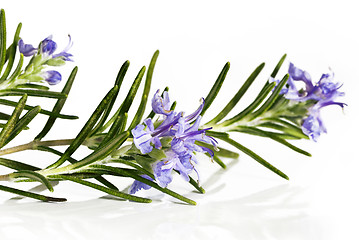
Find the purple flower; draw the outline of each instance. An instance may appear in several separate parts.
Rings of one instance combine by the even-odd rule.
[[[58,84],[61,80],[62,79],[61,74],[57,71],[51,70],[49,71],[44,72],[43,71],[42,76],[49,85],[54,85]]]
[[[166,152],[169,157],[162,161],[158,161],[158,162],[154,164],[153,169],[154,175],[158,185],[164,188],[167,187],[170,182],[172,182],[172,171],[174,167],[178,161],[178,159],[175,155],[170,152]]]
[[[152,108],[155,113],[160,114],[168,115],[171,113],[170,108],[171,106],[169,96],[167,91],[166,91],[162,94],[164,95],[163,98],[159,95],[159,90],[157,90],[152,100]]]
[[[163,187],[167,187],[172,181],[172,171],[177,170],[185,181],[189,181],[189,175],[194,169],[197,173],[192,161],[193,153],[188,153],[180,155],[171,150],[166,152],[167,157],[163,160],[156,162],[153,167],[154,176],[159,186]]]
[[[67,52],[72,47],[73,43],[71,40],[71,36],[69,34],[69,42],[65,49],[59,53],[55,54],[54,55],[55,50],[56,52],[57,46],[56,42],[52,40],[52,35],[50,35],[50,36],[46,38],[41,42],[40,47],[41,53],[46,56],[51,56],[51,58],[60,58],[65,61],[71,61],[73,60],[69,58],[73,56],[73,55]]]
[[[132,136],[133,134],[134,142],[135,146],[140,150],[142,154],[146,154],[152,151],[153,147],[151,145],[152,142],[154,144],[156,148],[160,149],[162,147],[158,136],[153,136],[151,135],[153,134],[155,135],[155,130],[151,119],[147,119],[144,121],[147,127],[141,124],[137,125],[134,129],[131,130]]]
[[[185,154],[189,151],[194,152],[192,151],[199,152],[208,152],[213,157],[213,151],[205,147],[200,146],[194,143],[197,141],[203,142],[211,144],[216,148],[218,142],[214,138],[206,135],[205,132],[211,128],[206,129],[198,130],[200,124],[201,116],[198,116],[195,123],[191,127],[183,118],[179,120],[179,126],[175,135],[171,143],[171,147],[173,151],[175,151],[178,155]]]
[[[57,44],[52,39],[52,35],[50,35],[50,36],[46,38],[41,42],[40,47],[41,53],[45,55],[52,55],[55,51],[57,48]]]
[[[151,188],[152,187],[148,185],[139,181],[135,180],[131,186],[130,185],[129,192],[131,194],[133,194],[142,189],[147,190]],[[153,179],[146,175],[142,175],[140,176],[149,180],[153,181]]]
[[[165,147],[166,158],[155,163],[152,167],[156,181],[161,187],[167,187],[172,180],[172,174],[173,170],[177,170],[185,180],[189,181],[189,175],[192,171],[196,172],[199,180],[198,173],[194,166],[197,161],[195,155],[196,152],[201,152],[208,153],[213,157],[213,151],[208,148],[197,145],[196,141],[205,142],[211,144],[216,148],[217,143],[215,139],[206,135],[206,131],[210,129],[199,129],[201,118],[200,114],[204,105],[203,97],[201,103],[197,110],[188,116],[184,116],[183,112],[177,113],[170,110],[170,103],[168,93],[164,92],[164,98],[159,96],[159,91],[157,91],[152,100],[152,107],[154,112],[161,115],[163,119],[158,120],[160,123],[156,129],[151,119],[147,119],[141,124],[132,129],[133,141],[136,147],[140,150],[143,155],[151,152],[154,147],[161,150],[162,146],[160,141],[162,137],[171,137],[170,145]]]
[[[281,93],[284,94],[285,98],[295,101],[304,102],[309,101],[313,101],[313,103],[308,105],[307,113],[302,119],[302,131],[316,142],[321,133],[326,133],[326,129],[320,116],[320,110],[324,107],[330,105],[337,105],[344,107],[345,104],[334,100],[338,97],[344,96],[344,93],[339,91],[341,84],[333,82],[334,78],[334,73],[323,74],[320,79],[316,84],[312,83],[311,77],[308,72],[302,70],[294,66],[291,62],[288,70],[289,78],[286,87],[282,89]],[[305,88],[299,90],[296,88],[295,81],[301,81],[305,83]],[[271,81],[276,81],[278,80],[272,79]]]
[[[321,133],[325,133],[327,132],[325,127],[320,117],[319,112],[318,110],[315,114],[310,115],[303,121],[302,128],[303,133],[310,137],[312,139],[316,142],[318,139]]]
[[[21,38],[18,42],[19,49],[20,53],[21,53],[26,57],[32,56],[32,55],[36,54],[38,50],[36,49],[38,48],[34,48],[31,44],[25,44]]]
[[[69,53],[68,52],[71,47],[72,47],[73,43],[71,39],[71,37],[72,36],[68,35],[69,39],[69,43],[68,44],[64,49],[64,50],[59,53],[52,56],[54,58],[62,57],[61,58],[63,59],[61,60],[68,61],[73,61],[73,60],[69,58],[73,56],[73,55]]]
[[[306,86],[306,90],[308,91],[313,88],[311,77],[308,72],[302,70],[296,67],[295,67],[293,63],[290,63],[288,71],[289,75],[289,77],[288,82],[289,82],[294,85],[293,82],[296,81],[300,81],[304,82]]]

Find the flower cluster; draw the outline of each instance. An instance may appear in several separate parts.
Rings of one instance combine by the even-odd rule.
[[[154,163],[152,168],[156,182],[162,187],[166,187],[172,180],[172,171],[177,170],[185,180],[189,182],[189,174],[194,171],[199,175],[194,166],[197,161],[195,156],[196,152],[200,152],[209,153],[212,157],[214,152],[210,149],[196,144],[196,141],[212,144],[216,148],[217,143],[215,139],[206,135],[206,131],[210,129],[199,129],[201,118],[200,114],[204,105],[204,98],[198,109],[190,115],[185,116],[184,112],[177,112],[170,110],[170,102],[168,92],[164,91],[163,98],[159,94],[157,90],[152,100],[152,108],[155,113],[159,115],[159,119],[154,122],[149,118],[144,121],[144,124],[139,124],[131,131],[133,136],[133,141],[136,147],[140,150],[142,154],[149,154],[154,148],[163,150],[166,156],[165,158]],[[131,195],[142,188],[149,189],[147,185],[135,180],[130,189]],[[169,139],[168,143],[164,143],[163,139]],[[145,178],[150,179],[147,175]]]
[[[333,82],[334,78],[334,73],[323,74],[317,83],[313,84],[311,77],[308,72],[302,70],[296,67],[294,64],[290,63],[288,72],[289,76],[287,86],[281,90],[281,94],[284,94],[285,98],[297,102],[314,102],[308,106],[310,106],[305,117],[303,118],[302,125],[302,131],[316,142],[321,133],[326,133],[326,129],[321,118],[320,111],[323,107],[331,105],[338,105],[343,108],[345,104],[344,103],[335,101],[336,97],[344,96],[344,93],[339,91],[341,84]],[[302,89],[297,89],[295,82],[299,81],[303,82],[306,86]],[[279,82],[279,81],[271,78],[271,81]]]
[[[38,48],[33,47],[33,45],[29,44],[25,44],[21,38],[18,43],[20,53],[21,53],[26,57],[32,56],[30,63],[26,68],[24,73],[18,77],[28,81],[41,81],[45,80],[49,85],[53,85],[58,84],[61,80],[61,74],[57,71],[53,70],[43,71],[45,66],[59,66],[64,65],[66,61],[72,61],[71,57],[74,56],[68,52],[72,46],[72,42],[69,34],[69,42],[63,51],[55,54],[57,47],[56,42],[52,40],[52,36],[47,37],[40,43]]]

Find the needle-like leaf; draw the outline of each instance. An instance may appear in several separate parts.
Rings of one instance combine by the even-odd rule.
[[[5,13],[3,9],[1,9],[0,12],[0,74],[2,70],[5,63],[6,53],[6,26]],[[0,82],[1,84],[1,80]]]
[[[214,118],[209,122],[205,125],[212,125],[220,121],[232,110],[242,97],[254,81],[257,77],[266,64],[262,63],[257,67],[238,91],[235,96],[231,99],[222,111]]]
[[[18,121],[20,115],[23,110],[27,99],[27,95],[25,94],[19,101],[17,106],[15,108],[11,116],[7,122],[5,126],[0,133],[0,148],[2,148],[6,142],[7,138],[9,137],[15,126],[17,121]]]
[[[11,177],[16,179],[17,178],[27,178],[32,179],[36,181],[38,181],[42,183],[47,187],[49,191],[53,192],[54,190],[50,182],[42,175],[34,171],[26,170],[22,170],[11,174]]]
[[[67,175],[51,175],[53,176],[48,176],[55,179],[62,179],[67,180],[78,183],[82,185],[90,187],[95,189],[109,194],[115,196],[132,201],[144,203],[149,203],[153,201],[150,199],[135,196],[125,193],[119,191],[114,189],[109,188],[90,182],[71,176]]]
[[[40,140],[49,132],[57,118],[56,116],[50,116],[48,120],[42,130],[35,138],[36,140]],[[78,69],[76,66],[72,71],[61,93],[67,96],[69,93],[76,76]],[[52,111],[55,114],[59,114],[63,107],[67,99],[68,98],[60,98],[62,99],[58,99]]]
[[[64,198],[58,198],[46,196],[30,192],[17,189],[5,186],[0,185],[0,190],[12,193],[23,196],[39,200],[46,202],[63,202],[68,200]]]
[[[14,63],[17,46],[17,44],[19,40],[19,36],[22,25],[23,24],[19,23],[16,31],[15,34],[13,42],[7,51],[7,55],[8,57],[7,62],[7,66],[3,74],[0,79],[0,83],[4,81],[8,76],[9,75]]]
[[[230,144],[235,147],[239,150],[246,154],[270,170],[283,178],[289,180],[289,177],[281,171],[266,161],[255,153],[249,149],[245,147],[237,142],[231,139],[231,138],[220,137],[218,138]]]
[[[212,88],[205,99],[205,103],[201,114],[202,117],[206,111],[210,106],[216,97],[224,81],[228,71],[230,67],[230,63],[228,61],[223,68],[217,79]]]
[[[65,162],[67,158],[73,154],[76,150],[84,141],[88,136],[103,112],[109,102],[118,90],[117,86],[113,87],[103,99],[90,117],[77,136],[74,140],[66,150],[59,160],[47,167],[50,168],[55,168],[59,166]]]
[[[158,49],[154,54],[150,62],[146,77],[146,79],[142,96],[141,102],[139,107],[130,125],[129,129],[133,129],[135,126],[139,124],[143,116],[147,102],[148,97],[150,90],[152,79],[153,73],[155,66],[159,53]]]

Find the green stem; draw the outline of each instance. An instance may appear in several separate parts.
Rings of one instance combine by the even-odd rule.
[[[0,151],[0,156],[23,151],[28,150],[35,150],[40,146],[48,146],[46,147],[53,146],[57,146],[70,145],[73,140],[74,139],[60,139],[62,140],[57,140],[41,141],[37,141],[35,140],[25,144],[1,150]]]

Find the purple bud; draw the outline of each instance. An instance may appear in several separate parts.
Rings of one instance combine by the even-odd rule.
[[[47,81],[49,85],[55,85],[59,83],[61,81],[62,77],[60,73],[58,71],[50,70],[51,71],[47,71],[42,74],[42,75],[45,79],[46,83]]]
[[[37,49],[35,48],[30,44],[24,44],[23,40],[21,38],[18,42],[19,49],[20,53],[21,53],[26,57],[32,56],[33,55],[37,53]]]
[[[172,112],[170,109],[170,105],[171,107],[169,96],[167,91],[166,90],[163,94],[163,99],[159,94],[159,90],[157,90],[152,100],[152,106],[153,110],[155,113],[160,114],[168,115]]]
[[[44,39],[41,43],[41,52],[45,54],[52,55],[55,51],[57,48],[57,43],[52,40],[52,36],[50,34],[50,36]]]

